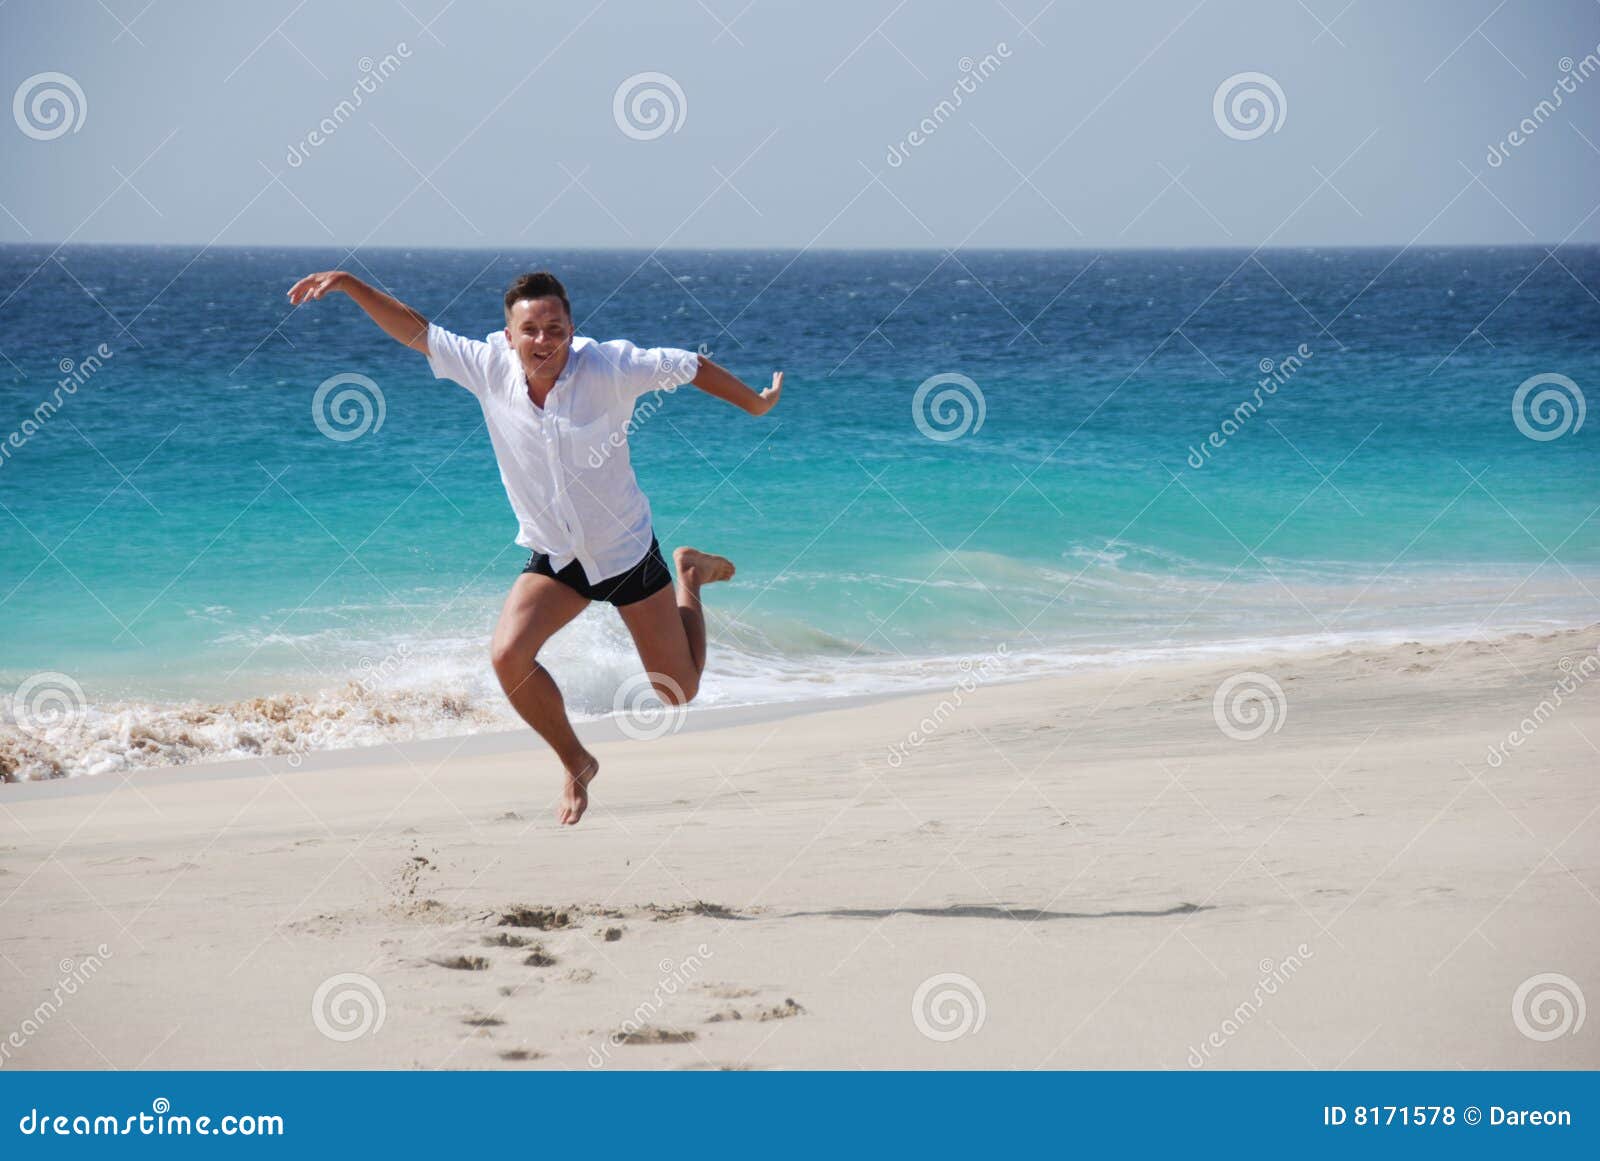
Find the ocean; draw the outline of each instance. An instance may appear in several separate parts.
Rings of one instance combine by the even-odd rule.
[[[785,370],[783,403],[757,420],[688,388],[646,400],[630,443],[663,547],[689,543],[735,559],[737,580],[708,591],[711,657],[698,706],[755,704],[950,685],[975,672],[998,679],[1165,657],[1529,631],[1600,622],[1600,420],[1581,421],[1600,376],[1600,248],[1586,247],[1016,252],[512,252],[11,245],[0,253],[0,546],[0,773],[9,778],[81,774],[513,727],[486,658],[498,605],[525,561],[476,401],[379,331],[343,296],[291,310],[283,295],[298,275],[340,264],[456,331],[480,337],[500,326],[502,288],[524,269],[551,268],[566,282],[582,334],[703,351],[758,388]],[[605,715],[638,662],[613,610],[592,606],[545,654],[576,716]]]

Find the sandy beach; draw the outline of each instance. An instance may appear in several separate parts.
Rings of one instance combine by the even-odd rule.
[[[1511,1068],[1600,1067],[1600,1027],[1578,1021],[1582,992],[1600,996],[1600,627],[1548,635],[1109,669],[1020,684],[983,685],[679,732],[653,741],[601,740],[592,814],[572,831],[554,824],[557,774],[531,734],[482,736],[319,755],[296,770],[277,759],[0,787],[0,1036],[6,1068]]]

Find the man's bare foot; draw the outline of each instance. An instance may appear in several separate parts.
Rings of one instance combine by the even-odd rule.
[[[587,785],[598,775],[599,763],[586,751],[576,773],[568,769],[562,802],[558,812],[559,822],[563,825],[574,825],[578,823],[588,807]]]
[[[700,551],[691,547],[679,547],[674,552],[674,561],[680,579],[692,585],[696,585],[728,580],[733,577],[735,570],[733,563],[725,557]]]

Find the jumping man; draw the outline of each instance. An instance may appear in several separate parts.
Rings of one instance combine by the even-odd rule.
[[[548,271],[522,275],[505,293],[505,329],[480,342],[446,331],[404,304],[344,271],[306,275],[287,292],[295,307],[337,291],[350,296],[390,337],[426,356],[436,378],[449,378],[474,393],[482,407],[504,485],[520,526],[516,542],[533,554],[505,600],[492,640],[492,666],[515,711],[554,749],[566,772],[559,822],[576,825],[588,807],[588,786],[598,773],[598,762],[574,734],[558,687],[537,656],[544,644],[595,599],[617,606],[655,690],[667,704],[680,705],[694,699],[707,658],[700,592],[703,585],[732,578],[735,566],[727,558],[688,547],[675,548],[676,588],[653,533],[649,503],[638,486],[628,455],[627,428],[637,400],[647,392],[688,383],[755,416],[765,415],[780,399],[783,373],[759,393],[708,359],[684,349],[638,347],[624,339],[600,342],[574,334],[570,305],[562,283]]]

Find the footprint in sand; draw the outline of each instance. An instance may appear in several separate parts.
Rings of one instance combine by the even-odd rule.
[[[497,1016],[482,1014],[472,1014],[462,1018],[462,1023],[468,1026],[479,1028],[490,1028],[503,1026],[506,1022]]]
[[[547,931],[565,928],[572,925],[572,916],[570,911],[547,907],[516,906],[502,914],[499,920],[499,926],[530,928]]]
[[[528,946],[531,941],[526,937],[506,932],[501,932],[484,937],[482,942],[486,946],[495,947],[518,948]]]
[[[518,1048],[503,1051],[498,1054],[501,1059],[509,1061],[525,1061],[543,1059],[546,1054],[538,1051]]]
[[[457,955],[459,956],[430,958],[428,962],[441,967],[452,970],[477,971],[487,970],[490,966],[490,961],[484,957],[478,956]]]
[[[523,960],[524,965],[535,967],[546,967],[553,966],[559,961],[541,946],[536,946]]]
[[[807,1011],[790,997],[779,1004],[746,1013],[732,1007],[713,1014],[707,1018],[706,1023],[714,1023],[750,1019],[760,1022],[789,1018],[803,1014]]]
[[[659,1045],[688,1043],[697,1039],[699,1034],[691,1030],[678,1030],[666,1028],[647,1027],[638,1030],[618,1034],[616,1042],[625,1045]]]

